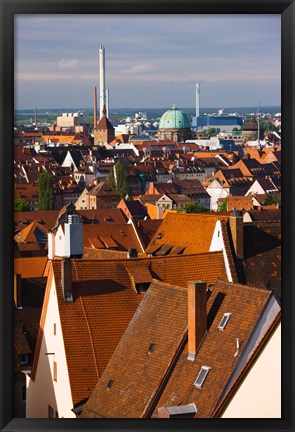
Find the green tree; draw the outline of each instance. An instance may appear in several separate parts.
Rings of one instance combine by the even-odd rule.
[[[219,212],[227,212],[228,201],[228,197],[227,199],[226,197],[222,203],[219,208]]]
[[[268,206],[269,205],[276,204],[281,205],[281,198],[279,196],[270,194],[266,194],[266,198],[264,204],[264,205]]]
[[[208,212],[208,209],[206,208],[202,205],[198,203],[188,203],[190,204],[186,204],[184,208],[186,213],[197,213]]]
[[[54,197],[53,190],[53,181],[51,176],[48,171],[43,171],[40,175],[38,183],[39,197],[39,210],[41,211],[52,210],[53,208]]]
[[[130,185],[128,181],[128,174],[126,170],[120,161],[118,161],[114,166],[108,177],[108,183],[117,190],[123,200],[124,199],[130,200],[131,198],[131,189]]]
[[[30,204],[23,200],[19,198],[15,198],[17,199],[14,199],[14,212],[18,212],[29,211],[30,209]]]

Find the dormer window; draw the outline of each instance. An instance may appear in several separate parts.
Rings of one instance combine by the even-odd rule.
[[[19,361],[20,365],[23,365],[28,364],[28,354],[21,354],[19,357]]]
[[[227,312],[226,314],[225,312],[220,323],[218,327],[219,330],[222,331],[223,331],[227,324],[230,318],[231,314],[232,313]]]
[[[194,386],[200,389],[201,388],[211,368],[206,366],[202,366],[200,371],[197,377],[197,378],[194,383]]]

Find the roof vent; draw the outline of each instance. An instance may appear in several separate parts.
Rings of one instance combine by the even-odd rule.
[[[114,381],[115,380],[111,379],[108,381],[107,388],[107,389],[111,389],[112,386]]]
[[[136,248],[130,248],[128,251],[128,255],[127,255],[129,259],[134,258],[138,258],[138,254]]]
[[[158,408],[158,418],[193,418],[197,412],[197,409],[195,404],[193,403],[189,403],[191,404],[166,407],[162,407]]]
[[[79,215],[75,214],[69,214],[68,217],[68,223],[71,224],[75,224],[79,223]]]
[[[149,347],[148,352],[149,354],[153,352],[155,348],[156,343],[155,345],[155,343],[151,343]]]

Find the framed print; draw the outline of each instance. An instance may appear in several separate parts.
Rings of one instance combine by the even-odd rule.
[[[119,1],[44,1],[0,0],[1,4],[1,297],[1,357],[0,418],[2,431],[84,431],[155,430],[294,431],[294,297],[293,293],[294,217],[294,44],[295,0],[283,1]]]

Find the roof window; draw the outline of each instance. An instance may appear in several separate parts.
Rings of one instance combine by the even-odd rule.
[[[225,312],[218,327],[219,330],[222,331],[223,331],[228,322],[229,319],[231,315],[231,313],[227,312],[226,314]]]
[[[205,380],[208,373],[211,368],[206,366],[202,366],[200,371],[197,377],[197,378],[194,383],[194,386],[198,388],[201,388]]]

